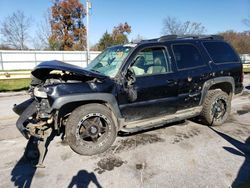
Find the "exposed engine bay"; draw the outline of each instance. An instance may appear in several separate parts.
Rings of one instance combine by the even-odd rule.
[[[31,97],[30,99],[18,105],[14,105],[13,111],[20,116],[17,121],[16,125],[18,129],[26,139],[35,138],[42,147],[38,147],[40,155],[39,160],[37,167],[43,167],[42,162],[46,153],[45,144],[48,138],[53,133],[53,135],[59,135],[63,132],[66,121],[68,116],[67,112],[60,114],[59,118],[59,110],[53,109],[52,106],[54,101],[61,96],[63,96],[72,93],[71,87],[79,89],[79,93],[84,91],[82,89],[88,90],[92,90],[96,88],[95,83],[102,82],[100,80],[103,76],[94,73],[90,73],[76,66],[71,65],[61,62],[55,61],[50,62],[45,62],[38,65],[32,73],[32,80],[28,91]],[[81,86],[77,85],[80,84]]]

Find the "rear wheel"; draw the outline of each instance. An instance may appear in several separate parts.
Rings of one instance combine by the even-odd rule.
[[[115,140],[117,133],[115,123],[115,121],[112,117],[112,112],[106,106],[99,104],[88,104],[79,107],[73,111],[69,117],[66,127],[66,136],[68,143],[73,150],[77,153],[83,155],[94,155],[105,151],[112,145]]]
[[[212,126],[217,126],[223,124],[227,119],[230,113],[231,107],[231,99],[228,94],[220,90],[209,90],[207,93],[203,106],[203,109],[201,113],[201,116],[204,121],[205,124]]]

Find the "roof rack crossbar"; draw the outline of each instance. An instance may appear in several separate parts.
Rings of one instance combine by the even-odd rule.
[[[161,37],[156,41],[160,42],[164,42],[169,40],[180,39],[205,39],[218,40],[222,40],[224,39],[223,36],[217,35],[181,35],[183,36],[179,35],[181,36],[175,35],[166,35]],[[154,41],[156,40],[154,39],[153,39]],[[147,40],[150,41],[152,40]]]
[[[158,40],[158,42],[164,42],[164,41],[177,39],[178,36],[176,35],[167,35],[160,37]]]

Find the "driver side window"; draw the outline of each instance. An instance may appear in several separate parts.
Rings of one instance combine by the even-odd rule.
[[[171,72],[171,67],[169,62],[166,57],[165,50],[165,48],[161,47],[157,47],[153,48],[147,48],[139,52],[136,56],[134,60],[135,63],[133,64],[132,69],[134,72],[136,76],[147,75],[151,75],[164,73]]]

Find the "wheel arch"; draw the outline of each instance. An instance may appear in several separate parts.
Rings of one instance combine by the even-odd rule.
[[[53,110],[55,110],[62,114],[67,114],[67,112],[71,112],[76,108],[82,105],[93,103],[97,103],[102,104],[110,108],[114,115],[117,119],[121,119],[122,118],[116,99],[112,94],[100,93],[94,93],[90,94],[78,94],[63,96],[55,100],[51,108]]]
[[[202,105],[206,96],[207,91],[210,90],[220,89],[225,92],[231,97],[234,95],[235,91],[235,83],[233,77],[229,76],[224,76],[226,77],[220,77],[211,79],[206,81],[203,86],[202,91],[201,99],[200,101],[200,105]]]

